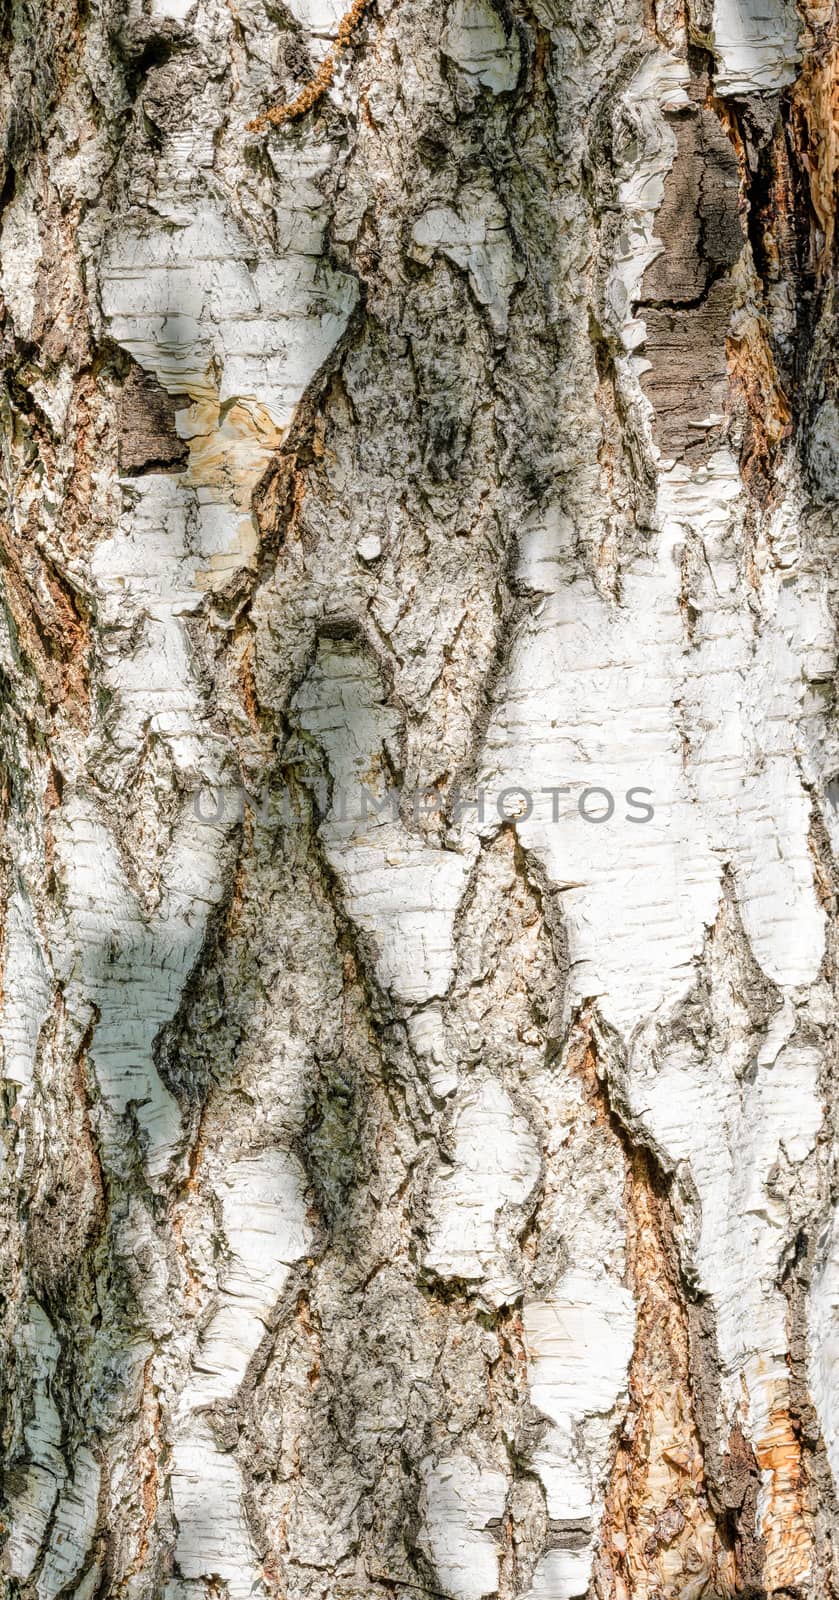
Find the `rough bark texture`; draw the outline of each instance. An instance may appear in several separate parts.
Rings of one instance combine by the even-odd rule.
[[[748,0],[371,0],[342,16],[338,0],[10,0],[3,14],[1,254],[4,514],[0,552],[0,754],[2,951],[4,1592],[12,1600],[335,1600],[344,1596],[633,1600],[839,1596],[839,1234],[834,1023],[839,767],[835,714],[839,450],[835,208],[839,150],[839,62],[832,5]]]

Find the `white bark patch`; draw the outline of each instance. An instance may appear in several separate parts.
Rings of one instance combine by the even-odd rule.
[[[486,1525],[501,1518],[506,1501],[507,1481],[503,1473],[478,1464],[462,1450],[436,1464],[429,1459],[423,1465],[426,1537],[441,1587],[456,1600],[479,1600],[498,1591],[499,1561],[496,1542]]]
[[[800,60],[798,17],[795,6],[788,0],[715,0],[711,45],[716,63],[713,88],[720,95],[741,96],[782,88],[795,80]]]
[[[77,1453],[73,1480],[63,1493],[56,1511],[49,1547],[36,1586],[38,1600],[54,1600],[80,1573],[89,1551],[98,1520],[101,1467],[89,1450],[84,1446]]]
[[[520,578],[545,598],[528,617],[512,649],[509,667],[486,738],[480,784],[490,796],[520,784],[533,799],[533,813],[515,823],[522,843],[542,861],[551,881],[560,889],[571,953],[571,1002],[599,995],[605,1015],[627,1033],[662,1001],[680,996],[717,905],[719,869],[685,775],[673,708],[678,699],[682,636],[677,600],[678,573],[664,551],[656,561],[640,560],[623,578],[624,605],[614,608],[576,568],[570,524],[557,513],[526,528],[521,541]],[[579,798],[591,786],[607,788],[614,800],[614,815],[600,824],[580,815]],[[652,791],[639,798],[654,806],[655,816],[643,823],[625,798],[635,788]],[[607,809],[605,797],[594,793],[584,805],[593,813]],[[571,790],[555,800],[547,791],[562,786]]]
[[[420,261],[429,262],[438,249],[467,274],[475,297],[486,309],[493,332],[499,337],[506,335],[511,292],[523,274],[514,259],[505,212],[493,191],[477,182],[462,192],[460,213],[447,206],[430,208],[413,226],[414,256]]]
[[[279,258],[263,256],[232,219],[209,201],[194,202],[172,227],[146,218],[140,225],[128,219],[111,235],[101,263],[102,303],[112,336],[173,395],[188,396],[191,403],[178,413],[178,428],[191,452],[186,470],[175,479],[173,490],[196,523],[204,586],[223,581],[255,552],[258,537],[250,510],[251,493],[277,448],[305,389],[344,330],[357,294],[354,280],[325,268],[319,260],[323,234],[322,202],[313,184],[329,155],[324,150],[312,152],[285,176],[288,198],[278,221],[290,248]]]
[[[435,1096],[442,1099],[449,1095],[456,1089],[458,1082],[457,1065],[447,1044],[441,1006],[432,1004],[412,1014],[407,1023],[412,1049],[422,1059],[428,1082]]]
[[[326,755],[334,788],[332,802],[321,829],[329,860],[341,880],[351,917],[375,941],[377,978],[397,999],[420,1004],[445,994],[451,980],[454,958],[453,929],[455,916],[466,882],[468,859],[454,852],[432,848],[393,816],[387,771],[397,757],[398,714],[386,706],[376,670],[354,645],[341,640],[323,640],[314,665],[292,703],[302,729],[316,738]]]
[[[68,1002],[75,1002],[80,1014],[93,1003],[99,1011],[90,1052],[100,1094],[110,1115],[102,1129],[104,1144],[112,1154],[120,1136],[113,1119],[122,1119],[131,1104],[145,1138],[148,1173],[153,1179],[164,1174],[176,1150],[181,1127],[178,1105],[159,1077],[151,1052],[157,1035],[176,1013],[184,984],[201,950],[207,915],[221,892],[218,864],[219,844],[216,831],[200,824],[187,806],[165,862],[166,887],[158,914],[143,916],[111,836],[88,803],[71,798],[62,810],[56,829],[56,856],[63,862],[71,934],[68,961]]]
[[[344,14],[348,8],[344,0],[290,0],[288,9],[298,22],[312,34],[332,38],[336,35]]]
[[[32,1301],[21,1333],[33,1384],[33,1411],[25,1425],[24,1436],[30,1460],[22,1486],[8,1494],[9,1537],[6,1558],[11,1576],[24,1581],[30,1576],[41,1548],[59,1489],[65,1478],[65,1464],[61,1449],[62,1430],[60,1417],[50,1391],[60,1350],[57,1338],[47,1317],[37,1302]]]
[[[207,1422],[195,1417],[184,1429],[172,1449],[171,1489],[178,1532],[175,1554],[176,1563],[183,1577],[189,1580],[221,1579],[231,1600],[242,1600],[265,1593],[256,1571],[256,1557],[242,1502],[242,1478],[235,1458],[217,1447]]]
[[[688,772],[717,856],[733,864],[742,916],[752,949],[767,975],[780,985],[800,986],[815,981],[823,958],[826,918],[817,896],[809,837],[811,801],[802,784],[800,757],[804,739],[794,731],[804,722],[808,680],[831,668],[833,632],[824,596],[817,593],[809,573],[788,566],[786,581],[764,589],[764,623],[756,638],[749,602],[740,584],[730,516],[741,517],[735,503],[740,485],[735,460],[721,452],[695,473],[679,467],[661,475],[659,508],[662,524],[662,550],[678,553],[679,541],[695,529],[702,531],[707,577],[700,595],[702,612],[694,650],[687,656],[684,687],[680,692],[689,742]]]
[[[266,1331],[268,1319],[287,1280],[292,1265],[306,1255],[312,1236],[305,1209],[303,1172],[298,1160],[283,1150],[270,1149],[234,1162],[226,1171],[221,1184],[222,1224],[229,1262],[221,1284],[220,1301],[193,1357],[192,1371],[180,1401],[181,1417],[173,1450],[172,1491],[178,1530],[175,1560],[186,1579],[220,1577],[227,1583],[231,1599],[262,1592],[256,1573],[256,1557],[242,1502],[242,1475],[235,1459],[216,1445],[209,1422],[196,1412],[215,1401],[232,1398],[244,1377],[248,1365]]]
[[[148,735],[162,737],[182,772],[194,772],[204,740],[198,741],[204,707],[196,682],[183,619],[195,611],[201,600],[198,578],[200,560],[193,552],[188,500],[171,476],[155,473],[131,483],[126,509],[112,538],[99,544],[92,566],[103,623],[109,632],[103,667],[104,681],[116,700],[115,744],[122,757],[139,753]]]
[[[809,1383],[835,1485],[839,1488],[839,1211],[834,1209],[821,1242],[821,1262],[813,1278],[809,1296],[809,1311],[808,1365]]]
[[[591,1535],[586,1547],[546,1552],[537,1567],[528,1600],[566,1600],[587,1593],[611,1452],[614,1409],[625,1392],[634,1338],[635,1316],[632,1298],[622,1284],[610,1277],[572,1269],[563,1276],[549,1300],[526,1303],[523,1314],[531,1403],[553,1423],[531,1458],[543,1485],[550,1519],[586,1524]]]
[[[37,282],[42,256],[42,244],[37,211],[37,198],[32,180],[22,182],[14,197],[4,209],[2,229],[0,233],[0,288],[13,317],[17,336],[22,339],[30,339],[33,330],[37,306]]]
[[[513,28],[508,39],[498,10],[484,0],[454,0],[442,41],[443,53],[454,61],[473,80],[497,94],[511,91],[516,85],[520,68],[520,49],[517,34]]]
[[[179,22],[185,21],[197,0],[151,0],[151,15],[153,19],[170,19]]]
[[[788,1200],[772,1183],[778,1165],[800,1166],[813,1149],[824,1112],[819,1093],[820,1053],[812,1047],[786,1042],[783,1035],[768,1040],[751,1083],[735,1051],[706,1053],[689,1045],[662,1058],[632,1081],[633,1107],[670,1163],[688,1165],[701,1202],[701,1224],[695,1252],[701,1291],[713,1298],[724,1384],[732,1414],[742,1391],[740,1374],[745,1372],[756,1426],[767,1424],[777,1382],[786,1379],[786,1299],[775,1283],[791,1228]]]
[[[25,1099],[33,1081],[37,1044],[41,1028],[47,1016],[51,1000],[51,987],[29,899],[19,888],[10,897],[6,913],[4,933],[3,978],[4,1002],[0,1020],[0,1038],[3,1048],[3,1078],[19,1087],[21,1100]]]
[[[148,1173],[159,1178],[172,1159],[181,1128],[177,1104],[160,1080],[151,1054],[156,1035],[176,1012],[184,984],[201,950],[208,912],[220,897],[224,831],[199,822],[191,805],[172,792],[178,777],[218,779],[213,747],[201,733],[205,709],[182,620],[201,602],[183,495],[167,475],[153,473],[144,480],[133,508],[125,511],[113,537],[98,546],[93,566],[102,623],[109,632],[101,677],[111,696],[108,755],[113,782],[137,781],[145,742],[156,738],[170,754],[175,770],[154,796],[159,815],[148,855],[139,845],[130,863],[121,856],[115,838],[89,799],[70,796],[56,819],[56,852],[67,882],[70,950],[66,958],[80,1012],[94,1002],[100,1012],[91,1050],[97,1085],[112,1119],[122,1118],[132,1103],[147,1142]],[[173,817],[171,841],[159,860],[156,851],[166,817]],[[112,1123],[102,1131],[108,1149],[119,1136]]]
[[[527,1121],[498,1082],[491,1079],[465,1091],[456,1116],[453,1133],[453,1164],[436,1169],[427,1198],[431,1215],[424,1261],[426,1268],[442,1278],[460,1278],[479,1284],[481,1298],[494,1308],[509,1302],[521,1291],[521,1278],[513,1268],[516,1254],[516,1222],[522,1226],[522,1207],[532,1193],[540,1174],[539,1146]]]
[[[620,175],[619,202],[624,219],[611,262],[606,288],[606,308],[627,355],[619,358],[619,367],[635,385],[647,362],[642,358],[631,354],[646,338],[646,324],[634,312],[645,272],[664,247],[655,233],[655,217],[663,199],[665,181],[677,152],[673,129],[663,120],[662,111],[675,111],[690,104],[685,87],[690,77],[685,61],[658,52],[644,62],[633,78],[624,100],[627,117],[639,136],[633,152],[634,159]]]
[[[244,1377],[249,1362],[265,1332],[267,1319],[283,1288],[293,1263],[304,1257],[313,1237],[305,1215],[304,1174],[297,1159],[282,1150],[270,1150],[234,1163],[224,1174],[222,1193],[222,1224],[230,1261],[223,1280],[221,1302],[199,1344],[193,1365],[197,1375],[188,1388],[184,1399],[192,1409],[232,1395]]]
[[[56,1479],[50,1471],[35,1464],[26,1468],[22,1487],[11,1491],[7,1496],[10,1531],[5,1556],[9,1574],[20,1581],[26,1581],[31,1575],[41,1548],[57,1494]]]
[[[53,378],[36,380],[32,383],[30,391],[38,404],[48,417],[57,433],[61,433],[66,425],[74,388],[74,375],[71,367],[65,366]]]

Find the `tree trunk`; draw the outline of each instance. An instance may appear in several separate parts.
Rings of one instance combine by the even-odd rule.
[[[832,7],[817,0],[651,0],[359,0],[342,19],[339,0],[11,0],[4,19],[2,251],[4,519],[0,560],[3,1081],[5,1594],[23,1600],[406,1599],[637,1600],[839,1596],[839,1282],[834,1045],[839,756],[834,710],[839,401],[835,212],[839,151],[839,58]]]

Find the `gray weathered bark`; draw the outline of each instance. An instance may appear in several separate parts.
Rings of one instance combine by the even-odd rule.
[[[835,205],[839,150],[839,84],[833,8],[788,0],[616,0],[360,0],[343,18],[337,0],[11,0],[5,14],[0,272],[5,352],[0,713],[2,970],[5,1593],[20,1600],[371,1596],[630,1600],[839,1595],[839,1233],[835,1139],[837,502],[839,479]]]

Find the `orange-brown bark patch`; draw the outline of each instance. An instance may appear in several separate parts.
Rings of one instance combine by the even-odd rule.
[[[833,254],[839,173],[839,43],[833,42],[831,46],[806,57],[800,74],[790,93],[790,136],[807,177],[811,205],[818,233],[813,243],[814,265],[820,276],[827,270]]]
[[[703,1450],[694,1419],[690,1380],[687,1320],[668,1255],[658,1201],[654,1193],[645,1156],[632,1156],[627,1173],[628,1263],[637,1306],[636,1342],[630,1372],[630,1409],[613,1468],[602,1531],[595,1592],[605,1600],[694,1600],[704,1593],[724,1597],[736,1592],[733,1556],[724,1546],[706,1495]]]
[[[779,1394],[778,1403],[771,1411],[767,1431],[755,1442],[755,1454],[760,1470],[769,1474],[768,1499],[761,1517],[761,1530],[765,1545],[764,1582],[769,1593],[797,1586],[805,1582],[811,1572],[813,1563],[813,1544],[804,1502],[806,1492],[800,1441],[784,1394]]]
[[[741,458],[741,470],[745,481],[763,500],[771,484],[779,447],[790,434],[792,418],[789,402],[781,386],[763,319],[752,316],[739,324],[737,336],[727,339],[729,381],[744,403],[747,425]]]

